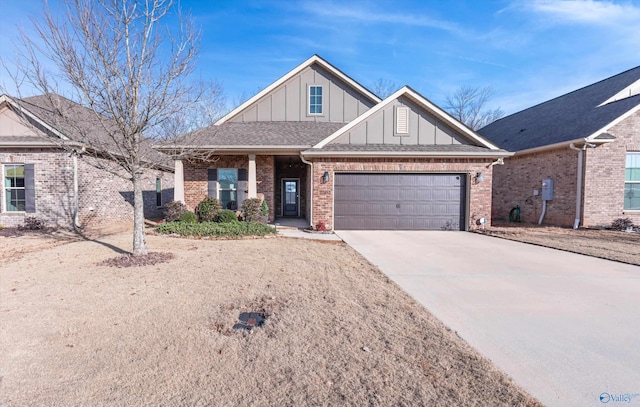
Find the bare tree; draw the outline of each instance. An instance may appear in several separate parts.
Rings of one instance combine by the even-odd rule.
[[[487,109],[487,105],[493,94],[492,88],[488,86],[483,88],[464,85],[459,88],[451,95],[447,96],[445,100],[445,108],[450,114],[473,130],[477,130],[504,116],[504,112],[500,108],[492,109]]]
[[[38,36],[32,38],[22,32],[18,62],[21,75],[47,99],[49,113],[73,136],[75,143],[64,148],[76,148],[78,142],[104,161],[94,160],[98,163],[108,162],[107,169],[124,176],[131,181],[134,193],[134,211],[133,256],[143,255],[147,253],[144,225],[142,178],[145,171],[158,166],[158,154],[150,145],[170,135],[166,134],[167,124],[188,116],[198,98],[197,85],[189,81],[189,76],[194,70],[199,42],[199,35],[173,0],[61,0],[55,13],[45,4],[43,17],[32,20]],[[45,58],[57,68],[55,73],[45,72]],[[57,93],[66,93],[77,105]],[[82,110],[82,120],[78,120],[78,109]]]
[[[371,85],[371,90],[380,98],[384,99],[392,94],[397,90],[396,85],[393,81],[387,79],[379,78]]]

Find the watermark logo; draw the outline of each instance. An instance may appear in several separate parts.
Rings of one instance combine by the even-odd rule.
[[[630,403],[636,399],[635,401],[640,401],[640,393],[620,393],[616,394],[612,393],[604,392],[599,395],[599,399],[601,403]]]

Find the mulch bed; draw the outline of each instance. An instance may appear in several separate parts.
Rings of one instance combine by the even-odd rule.
[[[140,267],[159,264],[167,262],[174,258],[173,253],[151,252],[144,255],[134,256],[131,254],[126,254],[113,258],[108,259],[98,263],[99,266],[104,266],[121,268],[136,267]]]

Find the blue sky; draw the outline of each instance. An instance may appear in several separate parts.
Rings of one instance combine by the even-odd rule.
[[[394,82],[397,88],[408,85],[441,106],[446,96],[462,85],[493,86],[492,108],[499,107],[508,114],[640,65],[640,1],[548,0],[514,1],[420,1],[414,0],[376,1],[196,1],[182,0],[182,8],[190,11],[203,33],[197,73],[205,80],[216,80],[222,83],[229,103],[256,93],[314,54],[318,54],[368,88],[379,78]],[[13,57],[12,41],[18,26],[30,29],[29,14],[38,14],[41,3],[37,0],[0,0],[0,57],[9,65]],[[4,70],[0,75],[0,83],[10,93],[13,88]]]

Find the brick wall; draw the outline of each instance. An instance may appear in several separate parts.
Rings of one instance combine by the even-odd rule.
[[[373,158],[362,159],[350,158],[323,158],[314,160],[312,180],[314,186],[313,209],[313,219],[311,223],[315,225],[320,221],[326,222],[328,228],[333,229],[333,183],[322,183],[322,177],[325,172],[329,172],[332,180],[335,172],[435,172],[468,173],[475,175],[478,171],[484,173],[484,182],[478,183],[472,179],[469,186],[470,190],[469,229],[478,227],[475,222],[479,218],[486,218],[487,222],[491,222],[491,195],[492,169],[487,167],[493,160],[479,159],[417,159]]]
[[[576,191],[578,152],[565,147],[531,154],[504,158],[505,165],[494,165],[492,201],[492,217],[494,221],[508,221],[511,209],[519,205],[521,210],[521,218],[523,222],[537,223],[541,214],[542,206],[541,188],[543,179],[550,178],[554,180],[554,199],[548,202],[543,224],[547,224],[563,226],[572,226],[575,218]],[[532,195],[535,188],[541,193],[536,196]]]
[[[183,161],[184,175],[184,180],[185,202],[189,210],[193,211],[199,202],[207,196],[208,190],[208,169],[217,168],[239,168],[248,169],[248,155],[233,155],[225,156],[223,155],[209,161]],[[257,193],[264,194],[265,199],[269,207],[269,221],[272,222],[275,218],[274,185],[275,165],[273,156],[264,156],[258,155],[256,158],[256,171]]]
[[[624,211],[624,186],[626,155],[627,151],[640,151],[640,110],[606,131],[616,137],[616,141],[586,151],[585,183],[584,190],[584,225],[589,226],[609,225],[615,218],[631,218],[636,225],[640,223],[640,211]]]
[[[74,195],[74,181],[73,160],[66,152],[44,149],[17,149],[13,150],[0,150],[0,163],[34,164],[35,177],[36,214],[0,212],[0,223],[4,226],[17,226],[23,224],[25,216],[35,216],[44,220],[51,226],[69,226],[72,221],[75,204]],[[133,219],[133,190],[131,182],[90,165],[95,159],[88,157],[78,159],[80,207],[80,221],[87,226],[98,223],[128,221]],[[156,207],[155,179],[159,176],[162,180],[163,204],[173,200],[173,174],[169,172],[149,171],[144,177],[145,217],[162,217],[162,210]],[[0,199],[5,200],[4,187],[0,192]]]
[[[120,222],[133,220],[133,184],[124,173],[118,171],[119,176],[108,172],[102,168],[117,169],[107,161],[90,157],[83,157],[78,162],[79,174],[80,218],[82,224],[88,226],[106,222]],[[162,205],[173,200],[173,192],[174,178],[172,172],[156,170],[147,170],[144,174],[142,180],[145,218],[160,219],[164,216],[162,207],[156,207],[156,178],[161,178],[162,198]]]

